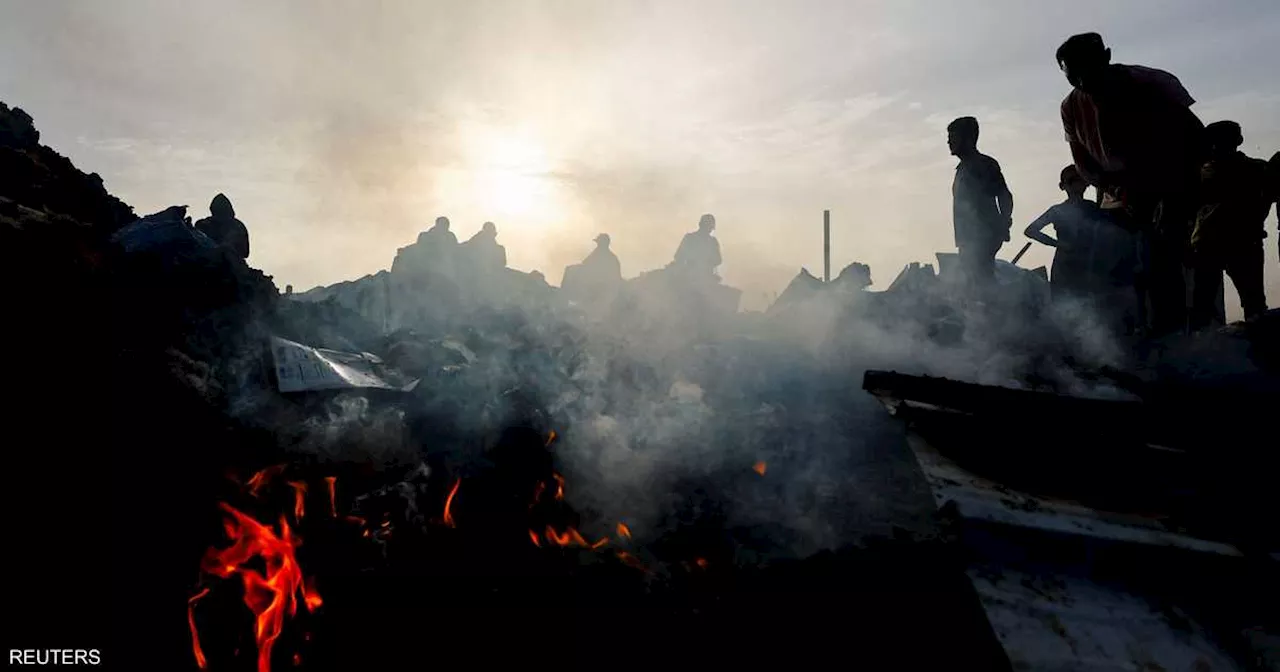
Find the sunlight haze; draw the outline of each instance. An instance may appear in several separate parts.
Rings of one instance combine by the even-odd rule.
[[[979,148],[1000,160],[1015,198],[1013,240],[998,255],[1009,260],[1025,242],[1021,229],[1059,199],[1056,175],[1069,160],[1057,109],[1069,86],[1054,63],[1054,49],[1069,34],[1094,29],[1105,36],[1117,61],[1164,68],[1181,77],[1205,123],[1228,117],[1243,124],[1246,152],[1264,159],[1280,148],[1280,96],[1275,87],[1280,4],[1273,0],[1206,3],[1191,0],[1057,3],[657,1],[503,2],[85,2],[0,0],[0,99],[31,112],[46,143],[104,179],[108,189],[143,214],[186,203],[194,219],[205,215],[212,195],[226,192],[253,237],[250,264],[299,290],[378,272],[439,215],[449,216],[460,241],[494,220],[512,268],[541,271],[557,285],[564,267],[589,253],[596,233],[610,233],[626,277],[663,265],[704,211],[716,214],[726,283],[744,289],[743,308],[760,309],[803,267],[822,273],[821,211],[832,210],[833,273],[854,260],[870,264],[877,289],[888,285],[904,264],[953,249],[949,194],[955,161],[947,152],[944,128],[954,116],[977,115],[983,127]],[[1274,217],[1268,221],[1267,282],[1272,305],[1280,298]],[[1036,244],[1021,265],[1048,265],[1052,252]]]

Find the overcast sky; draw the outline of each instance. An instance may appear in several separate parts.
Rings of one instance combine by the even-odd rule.
[[[703,0],[538,2],[532,0],[231,2],[0,0],[0,99],[31,112],[47,143],[105,179],[108,189],[144,213],[183,203],[202,217],[213,194],[225,191],[252,235],[252,264],[299,290],[389,268],[394,253],[444,213],[461,239],[494,220],[513,268],[542,270],[552,282],[590,250],[595,233],[609,232],[628,276],[664,264],[704,211],[717,215],[726,281],[745,290],[744,307],[759,307],[803,266],[821,274],[821,210],[832,210],[834,270],[856,260],[870,263],[878,287],[887,286],[903,265],[951,248],[950,187],[955,160],[947,155],[944,127],[953,117],[971,113],[982,121],[981,149],[1000,160],[1015,196],[1015,234],[1000,255],[1008,260],[1025,241],[1020,228],[1057,200],[1057,173],[1069,160],[1057,108],[1068,87],[1052,57],[1065,36],[1092,29],[1104,34],[1117,61],[1165,68],[1182,78],[1203,121],[1232,118],[1244,125],[1246,151],[1264,159],[1280,148],[1280,79],[1276,73],[1280,4],[1277,0],[1200,0],[909,2]],[[1266,245],[1270,304],[1280,305],[1274,218]],[[1037,244],[1023,265],[1048,264],[1052,254]]]

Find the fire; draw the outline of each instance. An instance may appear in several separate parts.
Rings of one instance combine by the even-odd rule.
[[[565,481],[564,477],[557,473],[553,473],[553,477],[557,483],[557,489],[555,495],[555,499],[561,502],[564,498],[564,487]]]
[[[631,533],[628,526],[624,523],[620,522],[617,524],[616,531],[620,538],[621,537],[630,540],[631,538]]]
[[[327,485],[329,497],[331,517],[337,518],[336,509],[336,476],[323,477]]]
[[[529,532],[529,536],[533,544],[537,547],[541,548],[541,543],[537,534],[534,530],[530,529]]]
[[[307,484],[300,482],[290,481],[288,484],[294,489],[295,495],[294,515],[297,522],[303,519],[305,511],[305,497],[307,490]]]
[[[552,443],[556,440],[557,434],[554,430],[550,430],[549,434],[544,447],[550,447]]]
[[[546,525],[544,537],[545,535],[546,540],[562,547],[574,545],[594,550],[600,548],[609,542],[609,537],[604,537],[593,543],[589,542],[572,526],[566,528],[565,533],[559,533],[550,525]],[[535,538],[535,544],[540,545],[536,540],[536,534],[530,531],[531,536]]]
[[[192,638],[192,643],[194,655],[198,666],[202,670],[207,669],[207,661],[201,647],[194,618],[194,603],[209,593],[209,588],[206,587],[189,599],[188,608],[188,620]]]
[[[694,563],[700,568],[705,570],[708,566],[708,562],[705,558],[699,557],[694,559]]]
[[[461,478],[458,478],[455,482],[450,491],[445,503],[443,517],[444,523],[450,527],[456,527],[451,510],[452,504],[460,486]]]
[[[250,495],[257,497],[262,489],[275,477],[282,473],[287,465],[283,464],[279,464],[265,468],[255,473],[249,480],[247,484]]]
[[[313,583],[304,579],[294,551],[302,541],[293,535],[283,515],[279,522],[279,536],[274,530],[223,502],[220,507],[229,515],[224,527],[233,545],[225,549],[209,548],[202,561],[202,570],[223,579],[238,573],[243,583],[245,604],[255,616],[254,634],[258,650],[257,672],[270,672],[271,649],[282,631],[285,614],[296,616],[297,596],[302,594],[304,606],[310,611],[322,603]],[[266,574],[246,566],[260,556]],[[197,663],[203,658],[197,648]]]
[[[764,461],[759,461],[754,464],[753,469],[758,475],[763,476],[766,474],[767,467],[767,463]]]

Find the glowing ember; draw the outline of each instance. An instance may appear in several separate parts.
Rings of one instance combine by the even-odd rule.
[[[545,489],[545,482],[539,481],[536,485],[534,495],[529,507],[531,509],[538,503]]]
[[[529,536],[533,544],[537,547],[542,547],[538,537],[537,533],[531,529],[529,532]]]
[[[553,430],[551,430],[545,443],[545,447],[549,447],[555,441],[557,437],[557,433]]]
[[[454,499],[460,487],[461,479],[459,478],[452,487],[445,503],[443,517],[444,523],[450,527],[456,527],[451,510]]]
[[[307,490],[306,483],[290,481],[288,484],[294,489],[295,495],[294,515],[297,522],[303,519],[305,511],[305,497]]]
[[[257,497],[262,489],[273,479],[284,471],[287,465],[283,464],[279,464],[260,470],[251,477],[247,484],[249,494],[255,497]]]
[[[625,564],[636,569],[647,572],[647,570],[637,558],[629,553],[624,551],[617,551],[617,558]]]
[[[765,461],[759,461],[754,464],[753,469],[758,475],[762,476],[766,475],[767,465]]]
[[[557,489],[555,495],[555,499],[558,501],[562,501],[564,497],[564,487],[565,481],[564,477],[557,473],[553,473],[553,477],[557,483]]]
[[[295,667],[301,665],[301,657],[299,653],[295,653],[292,658],[292,662]]]
[[[199,640],[194,617],[194,603],[209,593],[209,589],[206,587],[189,599],[188,610],[188,620],[192,638],[192,643],[194,655],[198,666],[202,670],[207,669],[207,661],[202,650]]]
[[[327,485],[329,497],[331,516],[336,518],[336,476],[323,477]]]
[[[258,651],[257,672],[270,672],[271,651],[282,630],[285,615],[296,616],[297,597],[300,593],[308,611],[320,605],[320,597],[309,580],[305,582],[294,552],[301,540],[294,536],[283,516],[279,522],[280,533],[244,514],[224,502],[220,506],[229,516],[224,526],[233,545],[225,549],[209,548],[202,561],[202,570],[223,579],[238,573],[243,583],[245,604],[255,616],[254,633]],[[247,566],[257,558],[261,558],[265,574]]]
[[[621,537],[630,540],[631,538],[631,533],[628,526],[625,523],[619,522],[616,528],[617,534]]]
[[[708,566],[708,561],[704,558],[699,557],[694,560],[696,565],[700,568],[705,570]]]

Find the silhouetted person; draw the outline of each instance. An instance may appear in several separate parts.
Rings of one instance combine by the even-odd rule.
[[[1055,249],[1050,279],[1054,299],[1089,296],[1105,287],[1110,269],[1103,269],[1104,259],[1108,256],[1106,229],[1115,226],[1109,222],[1098,204],[1084,198],[1088,185],[1079,174],[1073,164],[1061,170],[1059,188],[1066,193],[1066,200],[1051,207],[1025,228],[1026,237]],[[1049,225],[1053,226],[1057,239],[1050,237],[1043,231]]]
[[[414,244],[400,249],[392,264],[392,273],[402,273],[419,274],[430,272],[451,276],[454,268],[454,259],[458,246],[457,238],[450,230],[451,224],[447,217],[441,216],[436,219],[432,228],[426,231],[420,232]]]
[[[697,231],[685,234],[675,254],[674,266],[695,276],[713,276],[722,259],[718,242],[712,235],[716,225],[714,216],[710,214],[703,214],[700,219]]]
[[[972,287],[989,284],[993,278],[995,256],[1005,241],[1009,240],[1013,199],[999,165],[995,159],[979,152],[977,148],[979,133],[978,121],[972,117],[960,117],[947,126],[948,144],[951,154],[960,159],[953,183],[953,221],[956,247],[959,253],[959,264],[966,283]]]
[[[560,287],[568,299],[593,305],[605,304],[615,297],[622,283],[622,278],[619,260],[609,247],[611,240],[609,234],[600,234],[595,239],[596,247],[581,263],[567,266]]]
[[[293,287],[291,284],[287,284],[285,290],[285,296],[288,297],[292,296],[293,292]]]
[[[472,272],[492,272],[506,267],[507,261],[505,248],[496,242],[497,232],[496,225],[492,222],[484,222],[481,230],[472,237],[460,245],[459,252],[464,263],[468,264]]]
[[[236,216],[231,203],[225,195],[219,193],[213,199],[210,205],[211,216],[195,222],[195,228],[221,246],[227,248],[244,260],[250,255],[249,238],[247,228]]]
[[[1230,277],[1238,292],[1245,318],[1250,319],[1267,311],[1263,284],[1265,221],[1272,202],[1267,163],[1247,156],[1238,149],[1243,142],[1241,129],[1235,121],[1218,121],[1205,128],[1211,156],[1202,168],[1201,201],[1191,236],[1194,274],[1193,281],[1192,326],[1201,329],[1215,322],[1217,297],[1221,290],[1224,272]]]
[[[1055,58],[1074,89],[1062,100],[1061,115],[1065,134],[1078,172],[1103,195],[1103,201],[1118,201],[1126,215],[1127,224],[1142,233],[1143,272],[1139,280],[1145,292],[1148,326],[1157,334],[1183,329],[1186,323],[1186,292],[1182,262],[1197,201],[1198,172],[1204,152],[1203,125],[1190,108],[1195,101],[1174,75],[1157,69],[1111,63],[1111,53],[1097,33],[1074,35],[1059,47]]]
[[[583,261],[581,265],[591,278],[596,278],[602,281],[620,281],[622,277],[619,258],[610,250],[611,239],[608,234],[600,234],[594,240],[597,246]]]
[[[1268,162],[1268,167],[1270,179],[1271,197],[1272,203],[1274,204],[1277,222],[1277,233],[1280,237],[1280,152],[1275,152]],[[1280,245],[1277,245],[1278,251],[1280,251]]]

